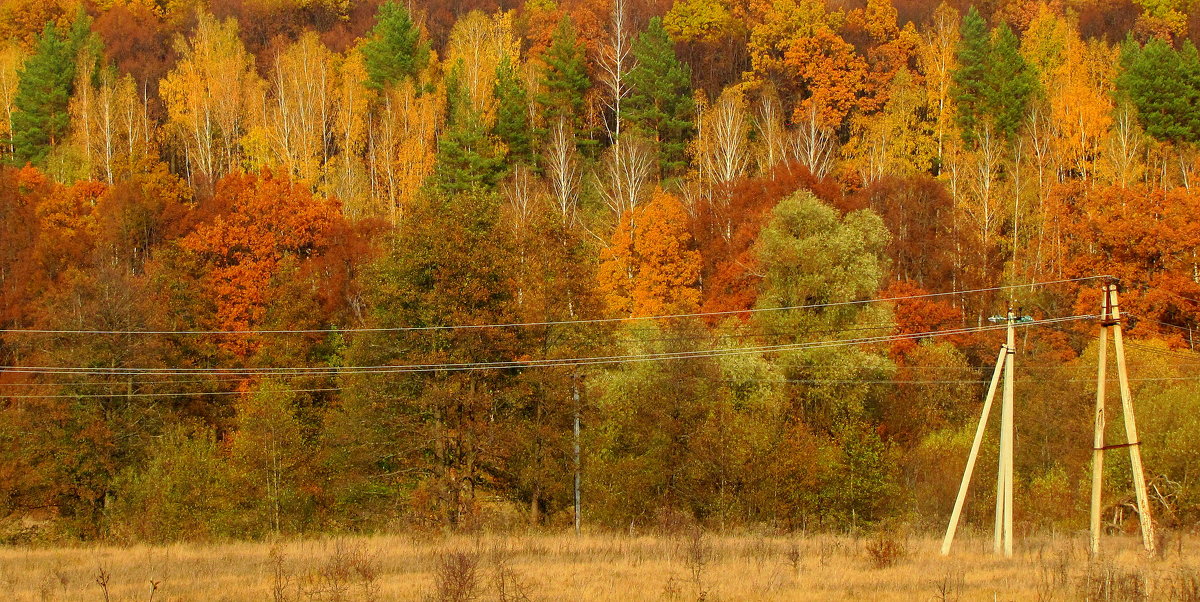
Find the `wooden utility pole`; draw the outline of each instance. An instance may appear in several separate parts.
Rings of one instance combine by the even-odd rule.
[[[1090,539],[1092,556],[1096,557],[1099,553],[1103,465],[1104,449],[1104,433],[1106,426],[1105,412],[1107,355],[1107,337],[1110,324],[1108,286],[1104,284],[1101,304],[1102,308],[1099,337],[1098,356],[1097,388],[1094,419],[1094,441],[1092,471],[1092,488],[1090,522]]]
[[[581,530],[581,456],[580,433],[580,402],[579,377],[577,373],[572,375],[572,390],[574,406],[573,432],[574,436],[573,444],[574,448],[574,524],[576,537],[580,536]]]
[[[999,554],[1002,550],[1006,557],[1011,557],[1013,553],[1012,531],[1013,513],[1013,497],[1014,397],[1015,322],[1016,318],[1010,307],[1006,317],[1006,355],[1001,416],[1001,430],[997,493],[997,509],[995,529],[994,551]]]
[[[997,359],[996,365],[984,403],[981,415],[955,503],[947,530],[941,548],[941,555],[948,555],[953,542],[980,448],[993,402],[1007,354],[1007,346],[1001,346]]]
[[[1123,343],[1118,294],[1114,284],[1105,284],[1102,288],[1103,294],[1097,390],[1097,400],[1093,463],[1093,483],[1091,517],[1091,542],[1093,555],[1099,555],[1101,496],[1103,472],[1103,451],[1125,447],[1129,449],[1132,475],[1138,509],[1139,519],[1144,549],[1151,554],[1155,549],[1153,526],[1140,451],[1141,442],[1138,437],[1128,378],[1128,373]],[[1125,428],[1127,443],[1105,446],[1103,432],[1105,425],[1104,416],[1107,332],[1112,329],[1122,407],[1122,416]]]
[[[1015,339],[1015,324],[1019,321],[1029,321],[1028,316],[1018,319],[1010,309],[1006,316],[989,318],[991,322],[1006,322],[1006,343],[1001,346],[963,477],[941,549],[942,556],[949,554],[957,528],[986,428],[988,419],[1002,373],[1004,378],[1001,408],[1001,428],[996,493],[996,509],[994,533],[994,552],[1011,558],[1013,550],[1012,510],[1013,506],[1014,373]]]

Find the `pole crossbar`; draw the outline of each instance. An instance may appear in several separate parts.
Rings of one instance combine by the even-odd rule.
[[[1102,447],[1096,448],[1092,448],[1096,451],[1105,451],[1115,449],[1120,449],[1135,446],[1140,446],[1142,442],[1138,442],[1115,444],[1107,445]]]

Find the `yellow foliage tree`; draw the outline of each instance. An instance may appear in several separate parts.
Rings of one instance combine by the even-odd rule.
[[[384,201],[383,214],[388,216],[394,224],[399,222],[414,199],[425,180],[433,171],[436,159],[438,133],[444,120],[445,106],[445,92],[420,94],[418,84],[409,79],[400,82],[388,95],[382,107],[371,124],[368,147],[368,165],[372,178],[373,197]]]
[[[238,35],[238,25],[235,19],[218,20],[210,14],[200,12],[195,32],[191,38],[178,37],[175,42],[181,58],[160,84],[160,92],[168,112],[168,124],[183,147],[190,168],[189,176],[202,175],[212,182],[238,165],[240,158],[240,143],[263,97],[265,85],[254,70],[254,57],[246,51]]]
[[[3,121],[0,121],[0,139],[10,140],[12,132],[12,116],[15,109],[14,100],[17,91],[18,71],[24,62],[25,52],[15,43],[9,42],[0,47],[0,110],[3,110]],[[12,155],[11,143],[4,145],[4,153],[7,157]]]
[[[350,50],[341,61],[334,85],[334,120],[331,144],[334,155],[325,163],[323,183],[321,190],[326,196],[335,196],[343,201],[343,208],[347,216],[355,219],[370,216],[372,212],[369,197],[370,189],[366,167],[362,159],[366,146],[368,127],[368,109],[374,94],[365,84],[368,77],[361,53],[356,50]]]
[[[951,93],[953,81],[952,74],[957,67],[956,58],[956,50],[960,37],[958,26],[960,19],[957,11],[943,2],[934,11],[930,23],[921,34],[921,41],[917,48],[918,65],[924,80],[928,102],[935,124],[935,136],[937,143],[936,157],[942,158],[945,153],[945,141],[948,133],[952,132],[955,123]]]
[[[335,101],[337,97],[337,56],[322,43],[316,33],[309,31],[276,55],[271,83],[272,92],[263,111],[264,123],[270,133],[270,143],[278,162],[295,178],[314,187],[328,158],[329,143],[334,135],[335,123]]]
[[[751,70],[747,75],[747,83],[754,89],[769,82],[774,83],[782,98],[794,98],[799,93],[792,68],[785,63],[785,56],[797,41],[814,36],[819,29],[837,30],[845,20],[845,16],[841,11],[827,12],[826,3],[821,0],[755,0],[750,2],[749,13],[750,36],[747,47],[751,63]]]
[[[131,75],[120,76],[112,69],[103,69],[95,76],[92,67],[81,62],[76,91],[69,105],[73,126],[71,143],[77,145],[85,162],[82,170],[86,177],[93,177],[113,184],[116,180],[133,173],[134,166],[150,152],[153,130],[143,100],[138,97],[136,83]],[[99,83],[95,86],[91,85],[93,80]]]
[[[714,42],[732,31],[735,26],[735,20],[727,7],[719,0],[676,0],[670,9],[663,18],[663,26],[675,41],[689,41]]]
[[[494,118],[494,90],[496,69],[504,57],[508,57],[512,64],[519,64],[520,43],[515,36],[513,11],[499,12],[489,16],[480,11],[472,11],[457,21],[450,31],[446,54],[446,65],[452,65],[461,59],[462,67],[461,82],[466,89],[474,110],[480,114],[485,124],[490,124]]]
[[[1065,49],[1064,60],[1057,70],[1054,85],[1049,88],[1051,116],[1059,134],[1056,140],[1057,153],[1065,165],[1079,177],[1088,178],[1092,176],[1106,136],[1113,124],[1114,94],[1114,82],[1119,65],[1118,50],[1101,40],[1083,41],[1073,30]]]
[[[843,154],[858,172],[863,183],[868,184],[888,175],[907,176],[930,171],[937,149],[934,123],[925,119],[927,98],[912,74],[903,68],[896,75],[888,89],[886,103],[879,113],[854,119],[853,135],[843,150]]]

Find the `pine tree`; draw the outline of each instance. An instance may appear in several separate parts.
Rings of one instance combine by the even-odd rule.
[[[19,72],[17,92],[14,101],[15,110],[12,117],[12,142],[14,149],[14,162],[18,164],[29,162],[39,166],[43,165],[51,149],[65,138],[70,125],[69,103],[74,88],[77,60],[81,50],[86,49],[90,60],[97,60],[101,54],[98,39],[90,33],[91,18],[81,10],[68,31],[62,33],[53,22],[47,23],[36,43],[35,52]]]
[[[503,170],[504,164],[502,159],[496,156],[494,141],[487,135],[482,119],[471,103],[467,89],[461,84],[462,64],[461,59],[451,70],[446,83],[448,117],[446,130],[439,140],[437,160],[433,176],[433,181],[437,191],[445,196],[474,191],[489,191],[493,189]]]
[[[996,129],[1005,139],[1012,140],[1025,117],[1027,105],[1038,87],[1037,77],[1020,52],[1019,41],[1009,26],[1005,23],[1000,26],[996,34],[987,68],[986,105],[987,113]]]
[[[658,143],[660,174],[664,177],[679,170],[686,165],[685,149],[691,134],[694,103],[691,94],[691,69],[677,59],[671,39],[663,27],[661,18],[655,17],[650,22],[646,31],[639,36],[632,49],[637,65],[629,73],[627,78],[631,89],[630,97],[622,107],[623,116],[633,127]]]
[[[582,147],[594,144],[586,132],[581,131],[584,108],[584,96],[591,84],[586,69],[585,50],[577,35],[569,16],[564,16],[553,33],[551,44],[543,56],[544,67],[541,76],[542,93],[536,99],[541,108],[545,125],[557,123],[560,118],[565,118],[575,128],[577,144]],[[544,139],[548,129],[541,129],[538,137]]]
[[[986,23],[973,5],[964,17],[961,32],[961,38],[957,53],[958,67],[953,74],[953,96],[958,107],[957,119],[965,142],[974,142],[977,127],[984,116],[987,94],[988,65],[991,52],[991,45]]]
[[[507,54],[502,59],[496,70],[495,98],[497,102],[496,117],[493,134],[507,146],[509,163],[532,163],[532,149],[528,107],[528,94],[525,86]]]
[[[1122,48],[1121,61],[1123,69],[1116,82],[1119,92],[1130,100],[1137,109],[1139,120],[1148,134],[1160,140],[1179,142],[1200,142],[1200,58],[1194,45],[1189,41],[1184,42],[1178,52],[1157,37],[1143,47],[1130,39]]]
[[[420,30],[415,26],[407,9],[402,5],[395,2],[387,2],[379,7],[378,21],[371,33],[370,40],[361,47],[369,79],[367,85],[376,89],[383,89],[406,77],[413,77],[428,64],[430,57],[429,44],[421,40]]]

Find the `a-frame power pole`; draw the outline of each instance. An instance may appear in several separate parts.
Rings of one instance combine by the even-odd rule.
[[[1104,452],[1111,449],[1128,448],[1130,456],[1131,469],[1138,510],[1143,545],[1147,552],[1153,553],[1155,548],[1153,525],[1140,450],[1141,442],[1138,436],[1131,397],[1124,346],[1117,288],[1115,284],[1106,283],[1103,287],[1098,353],[1098,366],[1092,474],[1092,491],[1090,524],[1091,552],[1094,557],[1100,553],[1102,490]],[[1105,445],[1106,414],[1105,410],[1107,367],[1108,335],[1111,330],[1113,339],[1126,440],[1123,444]]]
[[[1100,549],[1103,466],[1103,452],[1114,449],[1128,448],[1143,544],[1147,552],[1153,553],[1155,548],[1153,525],[1129,383],[1117,289],[1115,283],[1102,286],[1102,301],[1098,353],[1098,366],[1093,453],[1093,470],[1090,528],[1092,555],[1098,555]],[[947,555],[952,545],[1001,375],[1004,375],[999,462],[997,479],[994,551],[1012,557],[1013,411],[1013,374],[1015,343],[1013,326],[1018,320],[1010,310],[1007,316],[1007,342],[1001,348],[955,504],[941,549],[942,555]],[[1126,437],[1126,443],[1105,445],[1108,337],[1111,331],[1113,341]]]
[[[1017,320],[1011,309],[1004,318],[992,318],[1006,322],[1006,343],[1001,346],[995,367],[954,507],[941,549],[942,555],[948,555],[953,542],[982,442],[992,405],[1003,373],[1004,379],[1002,394],[1000,450],[997,477],[994,551],[1011,558],[1013,551],[1013,444],[1014,438],[1013,419],[1015,334],[1014,327]]]

